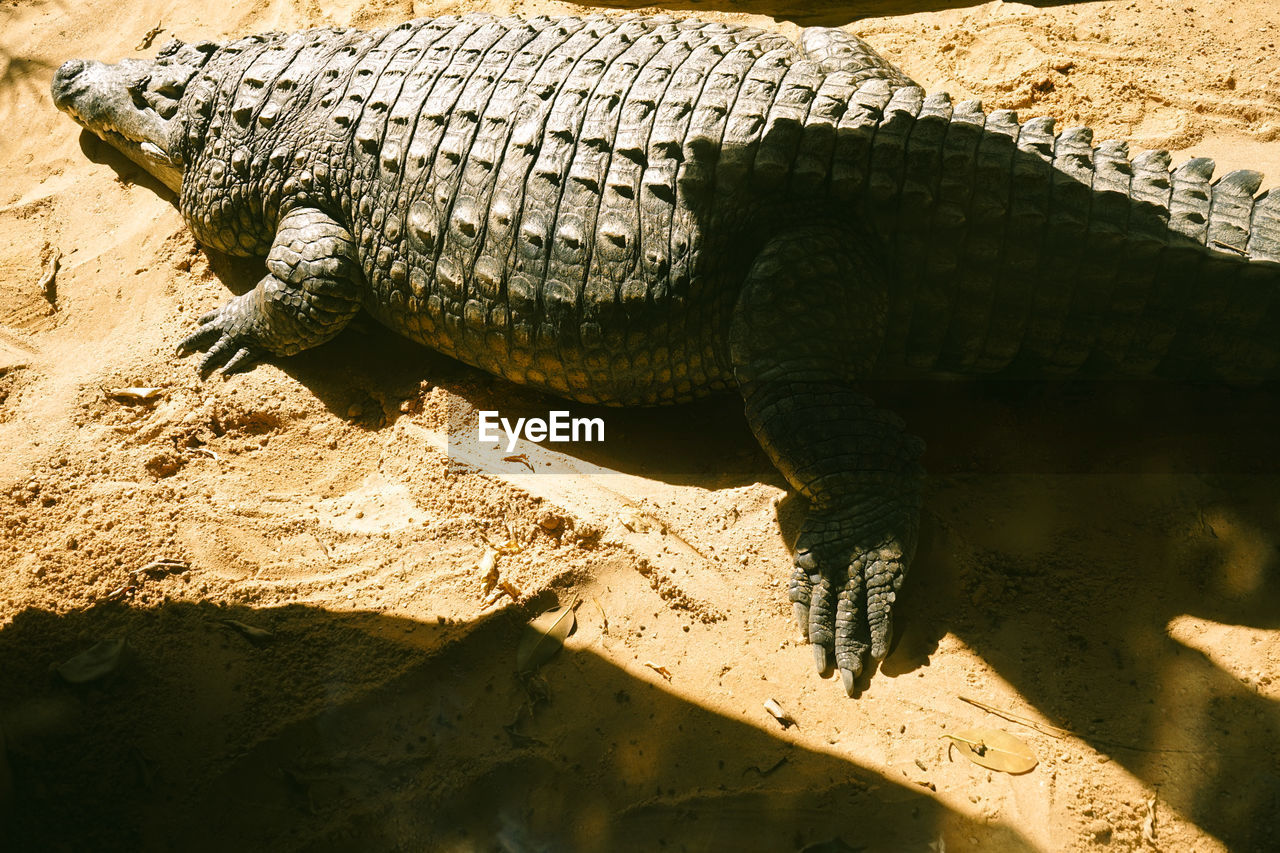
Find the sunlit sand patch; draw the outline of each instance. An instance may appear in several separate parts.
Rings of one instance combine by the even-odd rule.
[[[1177,643],[1201,653],[1216,666],[1248,688],[1269,699],[1280,700],[1280,629],[1264,629],[1225,624],[1187,615],[1181,615],[1171,620],[1167,627],[1168,634]]]

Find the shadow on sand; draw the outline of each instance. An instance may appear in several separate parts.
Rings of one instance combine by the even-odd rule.
[[[840,838],[846,844],[813,849],[924,850],[944,838],[948,849],[1029,850],[1018,834],[961,817],[927,795],[835,757],[802,749],[758,727],[721,716],[629,674],[589,651],[566,651],[543,668],[546,698],[521,717],[531,692],[515,678],[512,663],[523,620],[513,609],[472,624],[425,624],[368,613],[335,613],[298,605],[260,611],[172,602],[146,611],[111,604],[61,616],[33,610],[20,613],[0,634],[0,676],[14,789],[4,837],[13,850],[637,850],[795,850]],[[100,637],[129,636],[130,661],[113,681],[77,690],[57,682],[45,669]],[[274,631],[272,641],[254,646],[219,620],[230,618]]]

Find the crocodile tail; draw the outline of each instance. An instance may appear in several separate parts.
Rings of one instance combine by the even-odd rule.
[[[1011,110],[984,111],[977,100],[953,104],[945,93],[926,97],[920,89],[876,79],[855,85],[837,119],[812,122],[814,138],[833,130],[826,191],[836,202],[855,205],[888,247],[899,276],[884,358],[910,367],[980,372],[1022,368],[1039,373],[1213,375],[1239,379],[1277,376],[1280,359],[1280,189],[1258,194],[1263,176],[1247,169],[1213,179],[1214,161],[1198,157],[1174,168],[1168,151],[1150,151],[1131,159],[1125,142],[1095,142],[1087,127],[1056,132],[1052,118],[1019,119]],[[810,118],[822,114],[816,102]]]

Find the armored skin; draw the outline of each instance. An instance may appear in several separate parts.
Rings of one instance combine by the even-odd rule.
[[[621,406],[673,404],[736,387],[759,444],[810,506],[798,542],[789,594],[821,671],[836,665],[850,694],[864,666],[888,654],[896,595],[915,548],[923,445],[858,390],[871,377],[963,373],[1171,375],[1247,379],[1276,376],[1280,350],[1280,193],[1259,193],[1261,174],[1239,170],[1213,181],[1213,161],[1195,158],[1172,170],[1167,151],[1130,158],[1123,142],[1094,143],[1086,128],[1055,133],[1053,123],[926,93],[857,38],[835,29],[808,29],[800,45],[763,31],[661,17],[511,18],[465,16],[420,20],[377,31],[326,29],[189,45],[171,41],[154,61],[66,62],[52,83],[55,104],[180,193],[182,213],[199,242],[226,253],[266,257],[266,274],[257,287],[206,316],[180,349],[206,351],[201,370],[244,371],[259,357],[291,355],[332,338],[362,307],[392,330],[479,368],[575,401]]]

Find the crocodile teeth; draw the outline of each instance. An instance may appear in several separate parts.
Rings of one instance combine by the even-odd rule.
[[[155,144],[150,142],[142,142],[140,147],[145,154],[166,162],[170,159],[166,153]]]

